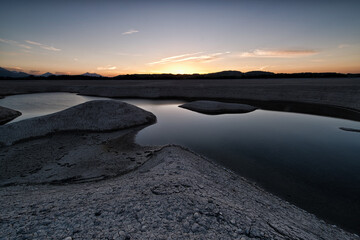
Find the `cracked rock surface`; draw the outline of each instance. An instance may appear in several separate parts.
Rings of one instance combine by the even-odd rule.
[[[198,155],[178,146],[166,146],[155,150],[149,158],[132,171],[126,174],[101,181],[62,185],[19,185],[0,188],[0,206],[2,210],[0,222],[0,239],[169,239],[320,239],[359,239],[358,236],[345,232],[338,227],[329,225],[310,214],[270,194],[243,178],[209,161]]]
[[[107,113],[110,118],[117,111],[113,101],[109,101],[111,111],[105,105],[105,110],[113,112],[103,113],[104,107],[95,106],[86,107],[84,112],[78,113],[80,105],[56,114],[11,124],[18,134],[6,142],[12,144],[0,146],[0,239],[195,239],[238,239],[242,240],[257,239],[360,239],[357,235],[346,232],[339,228],[328,224],[312,215],[265,191],[251,182],[189,150],[178,146],[140,146],[134,143],[134,135],[143,128],[139,123],[150,123],[156,118],[152,114],[132,106],[123,105],[122,116],[109,120],[100,121]],[[58,126],[72,127],[87,126],[104,126],[103,130],[115,130],[110,132],[56,131],[49,135],[32,139],[27,138],[20,142],[15,141],[21,134],[20,130],[43,133]],[[95,121],[62,123],[64,119],[79,117],[79,113],[88,116]],[[8,128],[1,127],[0,131]]]

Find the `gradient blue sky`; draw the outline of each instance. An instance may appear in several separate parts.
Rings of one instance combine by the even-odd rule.
[[[66,1],[8,1],[0,0],[0,66],[14,70],[16,69],[36,74],[45,72],[77,74],[85,72],[95,72],[109,76],[128,73],[147,73],[170,72],[175,73],[212,72],[224,70],[237,70],[242,71],[261,70],[277,72],[360,72],[360,1],[298,1],[292,0],[264,1],[260,0],[192,1],[135,1]]]

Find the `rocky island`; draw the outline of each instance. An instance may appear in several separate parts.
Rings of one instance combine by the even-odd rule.
[[[178,106],[180,107],[191,110],[197,112],[207,114],[216,114],[235,113],[247,113],[255,110],[258,108],[249,105],[243,104],[233,103],[229,103],[214,101],[195,101],[193,102],[188,103]]]

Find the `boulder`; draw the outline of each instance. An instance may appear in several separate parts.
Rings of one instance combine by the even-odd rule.
[[[70,131],[107,131],[123,129],[135,126],[152,123],[156,121],[155,115],[140,108],[123,102],[110,100],[97,100],[84,103],[64,110],[59,112],[43,116],[32,118],[9,124],[0,127],[0,145],[11,145],[16,142],[21,140],[48,135],[52,133]]]

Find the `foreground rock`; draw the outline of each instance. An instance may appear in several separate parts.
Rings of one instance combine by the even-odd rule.
[[[238,239],[242,240],[259,239],[359,239],[359,237],[327,224],[308,213],[268,193],[252,183],[190,151],[177,146],[144,147],[134,144],[134,136],[143,126],[127,128],[156,120],[153,115],[133,106],[113,101],[99,101],[80,105],[52,115],[12,124],[12,131],[28,131],[54,134],[34,139],[27,138],[20,142],[10,141],[13,145],[0,147],[0,203],[1,214],[0,225],[0,239]],[[123,129],[109,132],[82,132],[69,130],[113,130],[118,128]],[[73,121],[66,124],[61,121]]]
[[[188,103],[178,106],[180,107],[194,111],[207,114],[215,114],[236,113],[245,113],[250,112],[256,110],[256,108],[252,106],[243,104],[231,103],[220,102],[214,101],[195,101],[193,102]]]
[[[21,112],[7,108],[0,106],[0,125],[4,124],[12,120],[21,115]]]
[[[52,185],[20,186],[13,186],[0,189],[0,207],[2,211],[0,226],[0,238],[9,239],[126,239],[291,239],[359,239],[356,235],[350,234],[334,226],[329,225],[310,214],[270,194],[253,184],[231,172],[218,166],[195,154],[176,146],[168,146],[158,150],[143,164],[132,172],[119,177],[97,182],[56,186]]]
[[[10,145],[18,141],[30,138],[38,137],[57,132],[74,131],[105,131],[122,129],[155,122],[156,118],[153,114],[137,107],[123,102],[107,100],[98,100],[81,104],[56,113],[44,116],[33,118],[10,124],[4,126],[0,126],[0,145]]]
[[[109,132],[93,132],[57,133],[50,136],[23,141],[10,146],[6,146],[0,147],[0,186],[5,186],[23,184],[40,184],[49,183],[53,184],[76,183],[90,181],[98,181],[117,176],[134,170],[152,156],[154,150],[158,149],[158,147],[142,147],[134,143],[134,136],[143,126],[133,128]]]
[[[343,127],[338,128],[344,131],[355,132],[359,132],[360,134],[360,129],[349,128]]]

